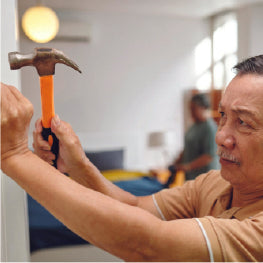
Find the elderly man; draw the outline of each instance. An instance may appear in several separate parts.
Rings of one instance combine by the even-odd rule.
[[[29,150],[27,144],[27,133],[33,110],[31,103],[13,87],[2,85],[1,92],[2,100],[1,139],[1,150],[2,170],[74,232],[95,245],[125,260],[134,261],[263,261],[263,108],[263,55],[246,60],[236,66],[237,74],[224,92],[219,110],[221,118],[216,138],[221,165],[221,171],[214,170],[202,175],[180,187],[164,190],[152,196],[136,197],[124,191],[107,181],[85,156],[78,139],[69,125],[55,116],[52,121],[52,129],[60,141],[60,155],[58,161],[58,171]],[[53,158],[48,146],[40,137],[41,125],[38,121],[34,135],[34,146],[38,155],[48,161]],[[64,175],[60,171],[68,173],[72,179]]]

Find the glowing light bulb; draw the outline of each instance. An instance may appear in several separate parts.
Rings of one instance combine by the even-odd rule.
[[[58,31],[59,27],[59,21],[56,14],[52,9],[42,6],[36,6],[28,9],[24,14],[22,18],[22,27],[26,35],[32,40],[38,43],[45,43],[51,41],[56,35]]]

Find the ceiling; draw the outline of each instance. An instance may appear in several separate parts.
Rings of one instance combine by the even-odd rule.
[[[127,14],[133,13],[134,14],[145,14],[168,15],[172,15],[188,17],[206,17],[226,10],[233,9],[257,3],[263,3],[263,0],[41,0],[17,0],[19,8],[22,12],[29,7],[39,2],[56,10],[61,10],[88,12],[115,12]]]

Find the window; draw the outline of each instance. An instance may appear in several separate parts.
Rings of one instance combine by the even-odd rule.
[[[237,63],[238,34],[237,29],[237,21],[235,13],[230,13],[223,15],[219,15],[211,18],[212,28],[212,32],[211,36],[206,38],[200,42],[197,46],[195,50],[196,86],[198,90],[204,90],[223,89],[229,82],[233,77],[232,67]]]
[[[211,70],[210,72],[211,66],[211,60],[212,56],[211,52],[209,52],[211,49],[211,40],[208,36],[198,44],[195,50],[195,72],[196,76],[198,76],[196,83],[197,88],[201,90],[206,90],[210,88],[212,83],[211,82]]]

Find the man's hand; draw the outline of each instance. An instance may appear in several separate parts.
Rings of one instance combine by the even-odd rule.
[[[185,172],[188,172],[192,170],[191,165],[192,164],[188,163],[186,164],[179,164],[177,165],[177,169]]]
[[[39,157],[47,162],[51,165],[53,164],[53,160],[55,159],[55,155],[51,152],[51,147],[48,142],[43,139],[42,134],[41,134],[43,129],[41,121],[41,118],[40,118],[36,121],[35,125],[35,129],[33,132],[33,143],[34,153],[38,155]]]
[[[88,161],[80,143],[79,139],[69,124],[59,119],[57,115],[52,119],[51,125],[51,129],[55,134],[59,140],[59,154],[57,162],[57,169],[63,173],[73,174],[72,173],[80,170],[86,163]],[[41,158],[51,164],[53,159],[55,159],[54,153],[51,153],[49,144],[45,141],[43,139],[41,134],[42,128],[41,120],[40,119],[36,121],[35,127],[35,131],[33,133],[34,142],[33,143],[33,147],[36,154]]]
[[[1,82],[1,153],[2,169],[4,166],[4,161],[9,158],[16,155],[23,154],[27,153],[29,151],[28,146],[28,132],[29,126],[33,113],[33,106],[15,87],[6,85]]]

